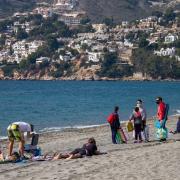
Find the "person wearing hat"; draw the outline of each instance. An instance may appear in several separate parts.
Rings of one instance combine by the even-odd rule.
[[[24,156],[24,148],[25,142],[24,133],[27,132],[27,138],[30,138],[31,137],[33,133],[34,127],[33,125],[25,122],[14,122],[8,126],[7,130],[9,142],[8,151],[8,156],[10,157],[12,156],[12,152],[14,143],[14,139],[15,140],[19,141],[19,152],[21,157],[23,158]]]
[[[158,105],[157,110],[157,118],[162,124],[163,118],[164,120],[166,110],[166,106],[162,99],[162,97],[157,97],[156,100],[156,104]]]

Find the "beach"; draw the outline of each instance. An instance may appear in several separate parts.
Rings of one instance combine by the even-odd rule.
[[[9,179],[28,180],[46,179],[50,180],[57,179],[61,180],[76,179],[76,180],[83,179],[110,179],[135,180],[140,179],[167,180],[171,179],[174,180],[179,179],[180,143],[180,134],[172,135],[170,134],[167,142],[160,142],[155,139],[153,122],[151,119],[148,123],[150,130],[150,143],[144,143],[146,142],[135,144],[133,142],[132,133],[129,133],[128,142],[127,144],[121,144],[113,145],[111,142],[111,133],[108,125],[104,125],[97,127],[81,129],[66,130],[62,132],[54,132],[44,133],[40,135],[39,144],[43,154],[47,153],[52,154],[57,151],[62,153],[71,151],[75,148],[80,147],[85,143],[89,137],[94,137],[97,142],[98,149],[103,152],[107,152],[107,154],[70,160],[63,160],[35,162],[0,164],[0,179],[11,180]],[[175,129],[177,117],[170,116],[166,126],[170,129]],[[1,142],[3,151],[7,152],[7,141],[5,140]]]

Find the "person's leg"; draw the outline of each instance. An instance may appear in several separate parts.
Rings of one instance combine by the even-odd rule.
[[[14,143],[14,140],[12,139],[10,140],[9,141],[8,152],[8,156],[12,156],[12,152]]]
[[[68,158],[65,159],[73,159],[82,158],[83,156],[79,153],[75,154],[71,154]]]
[[[13,147],[14,143],[14,138],[15,138],[13,134],[13,131],[11,129],[11,125],[9,125],[7,129],[8,139],[9,139],[8,152],[8,156],[11,156],[12,154]]]
[[[135,135],[135,141],[137,141],[138,136],[137,125],[134,125]]]
[[[53,157],[53,160],[64,159],[71,157],[70,156],[70,154],[62,154],[60,153],[56,155]]]
[[[139,141],[142,141],[141,132],[141,124],[138,124],[137,127],[137,134]]]
[[[21,139],[19,143],[19,152],[21,157],[25,156],[24,155],[24,147],[25,143],[24,139]]]
[[[112,137],[112,142],[113,144],[117,144],[116,140],[116,136],[117,130],[111,127]]]

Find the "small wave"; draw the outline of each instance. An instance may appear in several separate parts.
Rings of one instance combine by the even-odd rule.
[[[180,116],[180,110],[178,109],[174,111],[176,113],[174,114],[172,115],[174,116]]]
[[[46,132],[57,132],[67,130],[80,129],[84,129],[98,127],[107,125],[107,122],[106,124],[92,125],[78,125],[72,126],[60,127],[56,127],[44,128],[39,131],[43,133]]]
[[[9,138],[6,136],[0,136],[0,140],[5,140]]]

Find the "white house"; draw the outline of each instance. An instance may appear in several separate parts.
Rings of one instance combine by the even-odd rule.
[[[36,59],[36,64],[40,64],[45,62],[49,62],[50,60],[50,58],[46,57],[41,57]]]
[[[97,53],[95,52],[88,52],[88,62],[99,62],[102,56],[102,53],[98,52]]]
[[[175,56],[175,50],[176,52],[175,47],[171,47],[173,48],[166,48],[168,49],[161,48],[161,50],[159,51],[154,51],[154,55],[155,54],[159,56],[172,56],[170,57]]]
[[[170,34],[168,34],[165,38],[165,43],[171,43],[178,39],[178,36]]]

